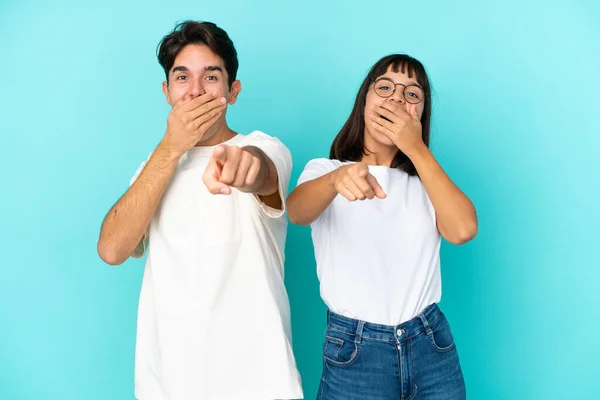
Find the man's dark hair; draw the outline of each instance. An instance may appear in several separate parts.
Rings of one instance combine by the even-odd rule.
[[[165,72],[167,83],[169,79],[169,71],[173,67],[174,61],[178,54],[186,45],[193,44],[202,44],[207,46],[214,53],[222,59],[228,75],[229,88],[236,79],[238,67],[238,62],[237,53],[233,43],[226,32],[213,23],[209,22],[185,21],[176,25],[172,32],[163,37],[159,44],[157,52],[158,61]]]

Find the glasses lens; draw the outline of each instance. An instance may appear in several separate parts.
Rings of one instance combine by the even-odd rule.
[[[390,80],[385,78],[377,80],[374,85],[374,89],[376,93],[377,94],[382,97],[389,97],[394,93],[395,87],[394,83]]]
[[[421,102],[424,98],[424,93],[422,89],[418,86],[414,85],[409,85],[405,88],[404,93],[404,95],[407,102],[412,104],[416,104]]]

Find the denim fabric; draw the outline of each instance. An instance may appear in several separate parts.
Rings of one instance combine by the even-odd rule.
[[[385,326],[347,318],[328,311],[328,325],[323,351],[324,362],[321,381],[317,399],[324,400],[442,400],[461,400],[466,398],[465,385],[457,351],[449,325],[444,315],[436,304],[432,304],[414,319],[397,326]]]

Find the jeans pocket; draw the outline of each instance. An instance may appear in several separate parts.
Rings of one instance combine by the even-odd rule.
[[[340,335],[327,334],[325,340],[323,347],[323,354],[325,361],[335,366],[343,367],[344,366],[348,366],[354,363],[358,357],[359,349],[357,345],[353,340],[349,340],[346,338],[340,337]]]
[[[451,351],[455,349],[455,343],[454,338],[451,331],[450,326],[444,315],[441,312],[436,321],[431,325],[432,332],[428,335],[432,344],[436,351],[444,353]]]

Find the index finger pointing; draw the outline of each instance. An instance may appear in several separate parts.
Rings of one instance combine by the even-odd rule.
[[[386,195],[382,188],[374,176],[370,174],[368,174],[366,178],[367,181],[373,190],[375,194],[375,196],[381,199],[387,198],[386,197]]]
[[[224,163],[227,159],[227,146],[225,145],[218,145],[213,151],[212,157],[216,160],[222,162],[220,163]]]

